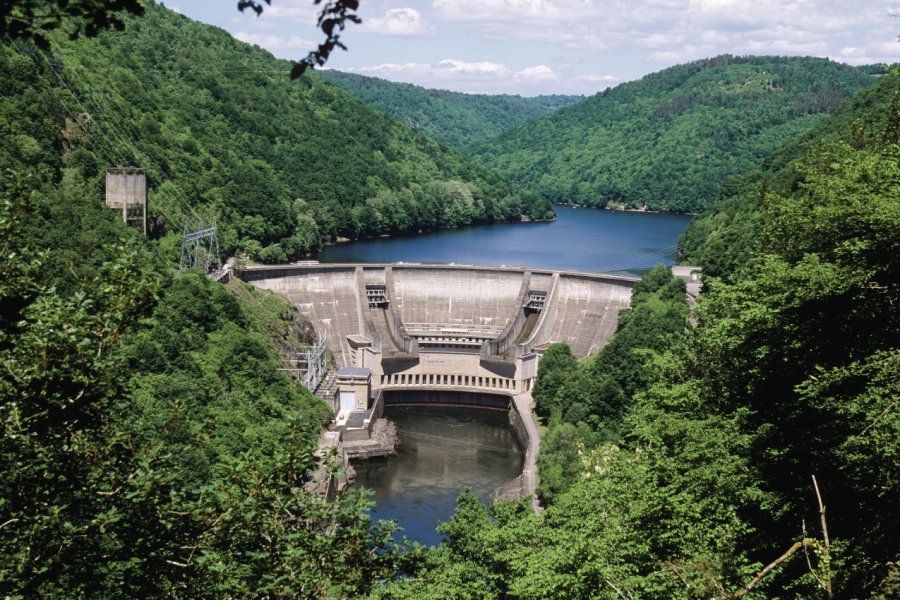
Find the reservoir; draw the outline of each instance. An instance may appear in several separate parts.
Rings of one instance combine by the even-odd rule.
[[[521,473],[524,456],[509,425],[509,419],[506,411],[448,406],[387,406],[385,416],[396,424],[400,444],[394,458],[353,462],[357,474],[353,485],[373,489],[376,504],[372,514],[376,519],[397,520],[408,538],[427,545],[437,545],[442,538],[435,529],[439,522],[448,520],[452,515],[457,497],[466,486],[485,503],[489,503],[492,491]]]
[[[677,240],[690,222],[691,216],[632,212],[608,211],[597,209],[556,206],[557,220],[550,222],[488,225],[441,231],[417,236],[403,236],[338,244],[324,248],[317,259],[325,263],[387,262],[411,262],[522,266],[595,272],[642,272],[659,263],[670,265],[675,263]]]

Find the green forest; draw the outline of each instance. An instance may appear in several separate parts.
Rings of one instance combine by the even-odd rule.
[[[227,32],[191,21],[158,5],[149,4],[143,17],[127,19],[127,34],[112,32],[70,43],[58,34],[51,52],[43,56],[20,42],[3,44],[4,85],[25,87],[52,100],[26,109],[49,113],[40,119],[60,118],[66,121],[67,165],[100,191],[106,166],[142,166],[149,173],[153,236],[181,233],[185,225],[216,218],[224,252],[242,252],[253,261],[276,262],[300,258],[339,237],[352,239],[486,223],[554,217],[548,201],[512,185],[500,175],[402,125],[314,76],[292,83],[286,76],[292,64],[232,38]],[[12,132],[24,153],[53,152],[54,146],[43,142],[48,132],[29,132],[27,121]],[[4,122],[12,125],[18,118],[14,112],[4,111]]]
[[[383,79],[324,69],[317,74],[338,87],[433,139],[454,148],[463,149],[498,136],[507,131],[562,107],[570,105],[582,100],[582,96],[560,95],[534,96],[468,94],[436,89],[428,89],[411,84],[391,82]]]
[[[740,271],[761,241],[760,219],[761,209],[768,194],[788,195],[804,183],[806,176],[803,159],[821,148],[844,142],[857,147],[875,143],[877,137],[896,128],[896,115],[887,109],[900,86],[900,78],[892,75],[882,78],[841,106],[828,118],[817,123],[811,130],[793,139],[765,158],[758,169],[727,179],[720,188],[713,206],[693,220],[679,242],[679,251],[683,260],[689,264],[702,264],[707,274],[727,280]]]
[[[705,277],[705,290],[694,310],[687,306],[683,283],[658,266],[641,280],[610,344],[578,363],[566,345],[550,346],[541,362],[534,394],[537,412],[546,425],[538,461],[545,512],[534,514],[526,503],[484,506],[468,493],[460,497],[455,515],[439,528],[449,539],[412,568],[407,577],[373,591],[380,598],[896,598],[900,592],[900,517],[896,500],[900,491],[900,322],[896,308],[900,296],[900,75],[894,72],[822,123],[817,130],[785,146],[768,160],[772,175],[791,183],[768,187],[753,176],[723,188],[724,202],[748,201],[754,243],[747,247],[738,218],[728,234],[721,207],[700,221],[687,238],[706,270],[726,251],[731,262],[730,278]]]
[[[697,212],[710,207],[723,180],[758,167],[765,156],[810,127],[872,81],[872,76],[861,70],[824,59],[776,57],[738,57],[725,55],[669,68],[607,90],[471,148],[473,154],[506,175],[554,202],[613,208],[625,207],[674,212]]]
[[[866,76],[870,86],[808,125],[742,171],[729,172],[681,242],[682,255],[704,267],[704,292],[689,304],[682,283],[661,266],[643,276],[610,344],[579,362],[565,345],[550,346],[541,362],[533,397],[544,431],[539,461],[541,513],[526,500],[487,506],[465,491],[452,518],[439,526],[446,540],[432,549],[395,541],[395,524],[373,521],[366,492],[348,491],[329,501],[309,490],[317,462],[312,453],[331,411],[281,369],[281,355],[309,343],[314,332],[286,300],[234,280],[222,285],[195,271],[176,273],[178,230],[190,217],[218,218],[225,247],[263,261],[298,257],[330,238],[549,216],[547,202],[313,77],[287,83],[289,65],[152,4],[145,16],[127,20],[125,34],[111,32],[41,51],[22,40],[5,40],[0,49],[0,458],[0,596],[7,598],[199,598],[718,599],[895,598],[900,596],[900,149],[900,72]],[[104,204],[101,179],[106,166],[138,160],[151,171],[152,236],[124,226]],[[832,63],[796,59],[805,65],[849,71]],[[692,65],[708,75],[719,67]]]

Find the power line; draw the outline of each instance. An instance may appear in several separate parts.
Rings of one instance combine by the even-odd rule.
[[[119,162],[116,158],[117,154],[112,137],[131,154],[134,161],[145,170],[157,176],[161,181],[165,179],[163,170],[148,154],[140,152],[128,136],[120,131],[111,120],[107,120],[108,127],[104,130],[97,121],[92,119],[92,123],[96,124],[99,134],[109,147],[103,147],[93,135],[87,137],[94,146],[111,166]],[[74,69],[64,64],[62,47],[51,36],[51,41],[56,47],[60,59],[54,60],[44,57],[45,61],[62,87],[66,89],[83,114],[90,117],[91,113],[82,102],[80,96],[66,80],[60,72],[60,68],[65,67],[85,90],[90,94],[89,85],[82,79],[78,77]],[[168,193],[157,187],[156,192],[159,196],[173,200],[176,208],[181,208],[182,215],[186,212],[195,219],[199,220],[199,216],[184,196],[176,189]],[[75,123],[80,123],[81,119],[72,110],[63,99],[59,98]],[[21,55],[28,56],[8,35],[7,38]],[[96,100],[92,100],[94,107],[103,112]],[[107,114],[114,114],[115,110],[111,112],[107,106]],[[153,170],[146,168],[147,163],[152,166]]]
[[[91,136],[89,140],[98,152],[110,163],[116,162],[114,159],[113,145],[101,130],[100,134],[106,139],[106,141],[109,147],[104,147],[100,144],[100,140]],[[69,115],[74,123],[80,124],[81,120],[78,115],[74,112],[62,98],[58,98],[61,102],[63,108]],[[47,62],[60,84],[68,89],[67,83],[62,78],[52,62],[46,58]],[[25,52],[17,43],[8,36],[6,36],[11,45],[25,58],[34,57]],[[82,114],[90,115],[86,110],[82,110]],[[73,95],[73,97],[77,103],[78,99]]]
[[[613,265],[604,269],[609,272],[620,271],[626,271],[635,268],[647,268],[647,262],[660,258],[664,258],[677,251],[677,244],[643,256],[641,259],[631,260],[613,264]]]
[[[205,273],[216,272],[221,268],[216,222],[214,220],[209,226],[200,221],[198,229],[193,231],[185,224],[179,272],[182,273],[188,269],[203,267]]]
[[[165,179],[163,170],[149,154],[138,149],[127,133],[123,133],[121,129],[115,125],[108,115],[117,114],[115,110],[111,110],[107,104],[101,106],[101,102],[95,98],[100,95],[88,91],[89,97],[97,111],[108,116],[105,120],[111,130],[115,133],[119,140],[132,154],[136,162],[143,165],[150,165],[153,169],[146,169],[152,173],[161,180]],[[176,208],[181,208],[197,218],[197,214],[189,202],[177,189],[167,192],[161,189],[156,189],[157,193],[163,196],[168,195],[176,201]]]
[[[170,196],[157,189],[160,196],[175,200],[176,206],[180,200],[182,210],[186,209],[199,223],[199,230],[192,230],[188,223],[184,223],[184,239],[180,269],[202,266],[208,274],[212,266],[216,270],[221,268],[217,231],[217,227],[214,220],[211,227],[206,226],[188,201],[176,188]],[[100,127],[98,121],[92,119],[92,123],[97,123],[98,136],[89,135],[88,137],[102,156],[106,158],[110,165],[117,163],[115,145],[111,138],[115,137],[118,144],[130,152],[135,162],[145,171],[149,171],[145,165],[149,164],[155,169],[159,179],[163,180],[163,170],[148,154],[140,152],[133,141],[114,124],[111,119],[107,119],[108,131]],[[61,75],[60,70],[64,65],[61,46],[51,38],[59,53],[59,59],[53,62],[45,56],[44,60],[59,82],[68,92],[84,115],[91,116],[78,94]],[[90,86],[84,79],[80,79],[74,69],[69,69],[75,79],[79,79],[76,85],[87,91],[88,96],[96,109],[102,113],[104,107],[108,115],[114,114],[107,104],[100,108],[100,102],[90,96]],[[62,98],[58,98],[66,111],[72,118],[74,123],[80,124],[81,120]],[[10,37],[6,36],[9,41],[22,56],[29,57]],[[108,148],[99,143],[99,136],[104,139]]]
[[[91,95],[91,86],[83,79],[77,75],[77,69],[69,68],[70,72],[81,88],[85,90],[94,106],[98,111],[107,113],[107,122],[110,132],[115,134],[119,143],[125,147],[132,155],[133,159],[145,170],[158,177],[160,181],[165,179],[163,170],[147,153],[139,151],[135,144],[130,137],[121,131],[110,118],[112,114],[118,114],[118,111],[110,110],[108,105],[100,106],[100,102]],[[190,203],[177,188],[168,193],[158,187],[155,193],[174,200],[177,208],[181,208],[182,213],[187,212],[195,219],[199,220],[199,216]],[[90,114],[80,101],[77,94],[67,83],[63,82],[65,86],[73,96],[85,113]],[[62,57],[62,48],[55,39],[50,38]],[[54,72],[62,82],[61,77],[54,68]],[[146,168],[148,163],[153,169]],[[83,65],[76,65],[83,69]],[[50,65],[52,70],[54,65]],[[132,128],[132,133],[136,133]]]

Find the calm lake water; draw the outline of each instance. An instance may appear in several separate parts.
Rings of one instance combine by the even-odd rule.
[[[323,250],[317,260],[328,263],[352,262],[413,262],[519,266],[586,271],[615,272],[641,272],[661,262],[667,265],[674,264],[677,241],[691,220],[690,216],[607,211],[594,209],[557,206],[557,221],[542,223],[503,224],[441,231],[419,236],[387,238],[333,245]]]
[[[386,407],[385,416],[396,424],[400,442],[397,455],[393,458],[353,462],[357,475],[354,486],[364,486],[374,490],[376,505],[373,511],[374,518],[399,521],[405,535],[411,539],[427,545],[437,545],[442,539],[435,529],[439,522],[448,520],[452,515],[458,495],[467,487],[484,502],[489,502],[492,490],[521,474],[524,456],[509,425],[508,415],[505,411],[452,407],[417,406],[413,407]]]

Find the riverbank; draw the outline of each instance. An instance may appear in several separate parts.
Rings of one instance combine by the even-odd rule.
[[[393,234],[383,234],[376,236],[355,239],[339,236],[336,237],[333,241],[325,242],[324,247],[336,245],[377,240],[393,239],[414,238],[421,236],[425,236],[442,232],[471,228],[510,225],[531,224],[551,223],[557,220],[556,215],[552,218],[535,219],[522,214],[520,219],[515,221],[503,221],[491,223],[476,223],[460,226],[442,228],[431,230],[424,230],[420,229],[415,232],[409,232]]]
[[[558,206],[567,207],[575,209],[591,209],[614,212],[624,212],[650,214],[684,216],[695,217],[702,213],[694,212],[678,212],[670,211],[652,210],[646,207],[637,208],[629,207],[624,204],[612,204],[608,203],[604,206],[599,206],[563,203],[555,203],[554,206]]]

